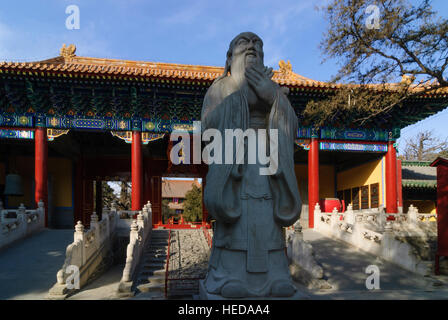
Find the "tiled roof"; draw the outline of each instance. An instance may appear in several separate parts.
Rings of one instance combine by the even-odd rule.
[[[429,166],[430,162],[404,161],[402,163],[402,186],[410,188],[436,188],[437,184],[437,177],[436,168]]]
[[[75,56],[71,57],[61,57],[35,62],[0,62],[0,69],[7,69],[22,72],[59,72],[71,74],[86,74],[102,76],[152,77],[158,77],[167,78],[175,80],[199,80],[212,81],[221,75],[225,71],[223,67],[153,62],[136,61],[82,57]],[[281,85],[292,86],[319,87],[334,88],[340,85],[317,81],[301,76],[291,71],[274,70],[273,80]]]
[[[192,189],[192,185],[195,184],[199,187],[201,186],[199,182],[196,180],[173,180],[169,179],[171,180],[163,180],[162,183],[162,198],[185,198],[185,194],[190,190]]]
[[[432,181],[424,180],[417,180],[403,179],[402,181],[402,185],[403,187],[412,188],[436,188],[437,186],[437,182],[436,180]]]
[[[24,74],[37,75],[44,72],[51,73],[61,73],[67,76],[93,76],[106,78],[117,77],[142,78],[164,78],[174,80],[191,80],[212,81],[221,75],[224,71],[224,67],[178,64],[170,63],[137,61],[113,59],[98,58],[75,56],[76,47],[72,45],[67,48],[64,46],[61,50],[61,55],[57,57],[45,60],[33,62],[0,62],[0,73],[7,71],[11,71]],[[282,59],[279,63],[279,70],[274,71],[273,80],[283,86],[329,89],[338,88],[346,85],[332,83],[313,80],[302,76],[292,71],[292,67],[290,63],[285,63]],[[378,85],[369,85],[374,90],[383,90],[383,87]],[[388,84],[387,88],[392,89],[399,84]],[[444,90],[443,93],[448,92],[448,90]]]

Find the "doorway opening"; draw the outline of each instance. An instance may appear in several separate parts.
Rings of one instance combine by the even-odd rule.
[[[184,177],[162,177],[162,224],[168,228],[198,228],[204,224],[203,205],[202,182],[202,178]]]

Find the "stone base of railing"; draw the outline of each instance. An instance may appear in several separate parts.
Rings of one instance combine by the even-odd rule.
[[[126,297],[134,295],[133,289],[134,279],[136,276],[136,271],[143,255],[144,248],[148,240],[150,240],[152,232],[152,211],[151,204],[148,200],[148,202],[137,215],[135,220],[131,221],[129,235],[129,243],[126,250],[126,263],[124,268],[122,277],[115,295],[121,297]]]
[[[289,261],[289,267],[292,278],[296,281],[306,286],[310,289],[331,289],[332,287],[327,281],[323,279],[324,274],[323,269],[317,262],[315,259],[313,249],[311,244],[303,240],[303,236],[300,224],[295,225],[294,232],[289,234],[287,244],[287,254]]]
[[[48,291],[47,299],[63,299],[79,290],[102,274],[110,267],[113,262],[114,251],[114,245],[117,239],[116,230],[117,221],[116,212],[112,210],[109,212],[103,210],[103,218],[100,222],[95,212],[91,216],[90,230],[86,230],[79,220],[75,227],[74,238],[74,242],[68,245],[66,251],[66,258],[62,267],[56,274],[57,283]]]
[[[407,214],[386,214],[384,210],[357,212],[353,211],[350,204],[345,213],[340,213],[335,210],[331,213],[322,213],[317,203],[315,210],[315,227],[316,231],[333,238],[344,241],[362,250],[370,253],[412,272],[426,276],[431,275],[434,269],[433,262],[427,260],[420,254],[415,252],[424,249],[436,227],[435,222],[432,222],[434,214],[421,214],[411,205]]]
[[[1,200],[0,202],[0,249],[6,249],[15,243],[44,230],[45,226],[45,211],[43,202],[40,201],[36,210],[27,210],[23,204],[20,205],[18,209],[4,209]]]
[[[74,290],[69,290],[66,285],[67,284],[60,284],[56,283],[49,291],[47,298],[50,300],[65,300],[68,296],[74,292]]]
[[[118,288],[117,293],[116,293],[118,297],[131,297],[135,295],[134,291],[132,290],[133,286],[133,281],[120,281]]]
[[[102,248],[100,248],[94,256],[90,258],[88,262],[83,266],[79,270],[79,280],[80,288],[82,288],[95,279],[107,270],[110,265],[107,261],[110,260],[112,245],[113,244],[106,241]],[[49,291],[47,298],[51,300],[63,300],[79,291],[81,289],[68,289],[66,284],[62,284],[56,283]],[[112,243],[113,239],[110,239]]]

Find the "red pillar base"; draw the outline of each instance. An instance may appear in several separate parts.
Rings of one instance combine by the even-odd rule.
[[[314,212],[315,206],[319,201],[319,143],[317,138],[311,138],[310,149],[308,153],[308,193],[309,215],[309,228],[314,228]]]

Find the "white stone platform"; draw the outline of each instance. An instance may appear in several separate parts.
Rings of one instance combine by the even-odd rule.
[[[240,301],[249,300],[309,300],[310,296],[302,292],[298,289],[294,295],[290,297],[257,297],[237,298],[233,298],[231,299],[223,297],[219,295],[211,294],[206,291],[204,284],[204,280],[200,280],[199,283],[199,299],[202,300],[242,300]]]

